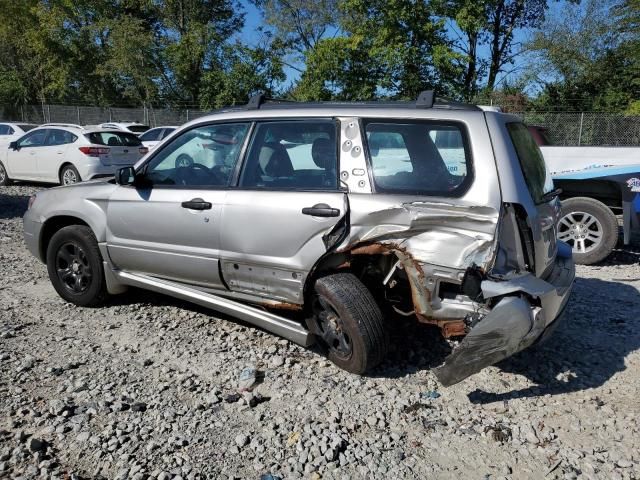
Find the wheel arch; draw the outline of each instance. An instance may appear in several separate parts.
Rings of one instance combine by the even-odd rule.
[[[56,232],[65,227],[73,225],[81,225],[91,228],[95,236],[95,231],[89,224],[79,217],[68,215],[59,215],[47,219],[43,224],[40,235],[39,248],[39,254],[42,261],[46,263],[46,252],[51,239]]]
[[[72,167],[78,172],[79,180],[82,180],[79,174],[78,168],[70,161],[65,161],[59,166],[58,171],[58,179],[61,185],[63,183],[62,180],[62,171],[63,171],[65,167],[70,166]]]
[[[584,180],[566,179],[558,179],[554,181],[555,186],[562,189],[561,200],[566,200],[572,198],[590,198],[599,201],[610,209],[618,209],[622,208],[622,192],[619,184],[614,181],[602,179],[588,179]]]

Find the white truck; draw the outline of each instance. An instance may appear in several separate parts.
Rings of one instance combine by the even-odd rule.
[[[596,263],[607,257],[616,246],[619,236],[619,225],[616,215],[622,214],[623,226],[623,240],[625,245],[630,243],[632,230],[640,230],[640,147],[552,146],[549,141],[544,127],[529,126],[530,131],[538,144],[553,178],[555,186],[563,190],[561,196],[563,210],[558,231],[559,238],[572,246],[575,263],[588,264]]]

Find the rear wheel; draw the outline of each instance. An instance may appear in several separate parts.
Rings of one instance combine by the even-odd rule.
[[[76,168],[72,165],[67,165],[62,168],[60,175],[60,185],[71,185],[80,182],[81,178]]]
[[[98,306],[106,299],[107,295],[102,258],[94,235],[89,227],[80,225],[73,225],[62,228],[54,234],[49,243],[46,256],[48,273],[51,281],[56,291],[63,299],[80,306]]]
[[[315,284],[315,294],[313,300],[313,313],[314,329],[327,351],[328,358],[339,367],[352,373],[362,374],[380,363],[386,354],[388,347],[388,339],[385,331],[383,315],[370,292],[358,278],[348,272],[321,277]]]
[[[6,186],[11,184],[12,183],[8,176],[8,174],[3,164],[0,161],[0,186]]]
[[[617,219],[611,210],[604,204],[594,199],[585,197],[569,198],[562,202],[562,214],[558,228],[558,239],[568,243],[572,248],[574,261],[579,264],[589,265],[601,261],[611,253],[617,243],[619,231]]]

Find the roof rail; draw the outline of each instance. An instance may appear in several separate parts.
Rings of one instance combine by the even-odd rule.
[[[435,90],[426,90],[421,92],[420,93],[416,101],[416,108],[432,108],[434,104],[435,98]]]
[[[446,99],[436,98],[434,89],[420,92],[415,102],[399,101],[371,101],[367,102],[357,101],[352,102],[340,101],[300,102],[295,101],[269,98],[263,93],[258,93],[250,97],[246,105],[238,107],[230,107],[229,110],[241,109],[250,110],[256,110],[264,107],[275,108],[286,108],[287,106],[310,107],[347,107],[351,106],[366,107],[401,107],[423,109],[437,108],[442,109],[469,110],[481,110],[477,106],[460,102],[451,101]]]

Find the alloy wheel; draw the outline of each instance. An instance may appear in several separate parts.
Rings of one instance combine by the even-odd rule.
[[[69,242],[62,245],[58,250],[56,254],[56,261],[55,266],[58,277],[66,289],[75,294],[80,294],[86,291],[90,287],[92,278],[92,272],[88,257],[82,248],[76,242]]]
[[[572,246],[573,251],[577,253],[587,253],[593,251],[602,243],[603,237],[603,228],[601,222],[593,215],[585,212],[575,211],[567,214],[560,219],[558,233],[558,238]]]

